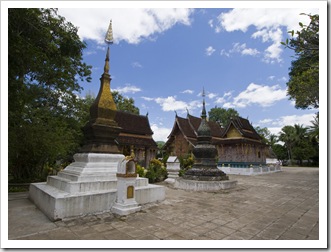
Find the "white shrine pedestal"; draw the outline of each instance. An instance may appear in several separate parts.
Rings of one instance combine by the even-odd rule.
[[[117,179],[116,174],[118,163],[124,159],[124,155],[120,154],[84,153],[76,153],[74,157],[75,162],[68,166],[56,176],[49,176],[46,182],[30,184],[29,197],[35,204],[47,217],[53,221],[78,216],[95,213],[110,211],[114,204],[117,198]],[[148,179],[144,178],[137,178],[135,182],[135,199],[138,204],[143,204],[165,200],[165,187],[157,185],[152,185],[148,184]]]
[[[177,178],[179,178],[180,164],[180,163],[177,157],[175,156],[169,156],[169,157],[167,161],[167,168],[166,168],[168,172],[168,178],[164,181],[171,184],[174,184]]]

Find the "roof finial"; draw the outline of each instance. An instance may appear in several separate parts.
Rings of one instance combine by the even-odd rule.
[[[108,74],[109,72],[109,52],[110,50],[109,45],[113,43],[113,39],[112,24],[112,20],[110,20],[109,26],[106,34],[105,41],[108,45],[108,47],[106,56],[104,69],[104,73]]]
[[[203,101],[203,107],[201,117],[202,119],[206,119],[207,115],[206,116],[205,101],[205,91],[203,86],[203,93],[202,91]]]
[[[106,34],[105,41],[107,44],[108,42],[108,45],[113,43],[113,39],[112,24],[112,20],[110,20],[109,26]]]

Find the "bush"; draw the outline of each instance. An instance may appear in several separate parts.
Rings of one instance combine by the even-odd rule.
[[[139,177],[145,177],[147,170],[139,164],[137,164],[136,167],[137,175],[138,173]]]
[[[179,176],[183,176],[188,169],[192,168],[192,167],[194,163],[194,156],[192,155],[190,155],[185,158],[180,157],[179,159],[180,161],[180,167]]]
[[[153,183],[162,181],[167,178],[167,171],[162,162],[156,159],[152,159],[150,162],[149,168],[147,170],[145,177],[149,179],[149,183]]]

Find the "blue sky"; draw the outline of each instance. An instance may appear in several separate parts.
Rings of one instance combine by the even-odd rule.
[[[293,59],[293,52],[279,44],[288,37],[287,30],[299,29],[298,22],[309,24],[309,19],[305,16],[299,16],[301,12],[314,14],[319,12],[317,8],[295,9],[233,9],[229,8],[157,9],[59,9],[59,13],[79,28],[79,35],[88,44],[83,56],[86,63],[93,66],[92,83],[82,83],[84,90],[81,95],[88,93],[97,95],[99,87],[99,79],[102,73],[107,45],[103,41],[110,19],[112,19],[114,39],[115,44],[111,45],[110,70],[112,77],[111,88],[120,92],[127,97],[132,97],[143,115],[148,113],[155,140],[166,140],[173,125],[176,111],[179,116],[185,117],[188,109],[191,115],[200,116],[202,103],[201,92],[204,86],[206,93],[206,105],[207,111],[216,106],[236,109],[242,117],[249,119],[253,126],[267,127],[272,133],[278,133],[283,126],[297,123],[309,126],[317,110],[297,110],[286,94],[286,83],[288,79],[288,70]]]
[[[155,140],[166,140],[172,128],[176,111],[179,116],[185,117],[188,109],[191,115],[200,116],[202,103],[201,92],[204,86],[206,93],[206,107],[207,111],[216,106],[236,109],[242,117],[247,118],[255,126],[266,127],[273,133],[278,133],[283,126],[297,123],[309,126],[317,110],[297,110],[286,94],[286,83],[288,79],[288,70],[293,59],[293,52],[279,44],[288,37],[287,30],[299,30],[299,22],[309,24],[309,18],[298,15],[303,12],[315,14],[319,12],[318,8],[287,9],[265,8],[191,8],[145,8],[115,8],[59,8],[59,13],[79,28],[78,33],[87,44],[83,60],[92,67],[92,83],[81,83],[84,89],[80,96],[90,93],[97,95],[100,84],[99,79],[102,73],[107,45],[103,41],[111,18],[113,24],[114,44],[111,45],[110,72],[112,77],[111,88],[118,91],[127,97],[132,97],[143,115],[148,113]]]

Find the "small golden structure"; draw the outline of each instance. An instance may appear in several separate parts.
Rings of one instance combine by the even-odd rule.
[[[113,37],[112,24],[112,20],[110,20],[109,26],[106,34],[105,41],[105,42],[110,44],[113,43]]]
[[[127,191],[127,199],[133,198],[134,196],[134,187],[132,186],[128,186]]]

